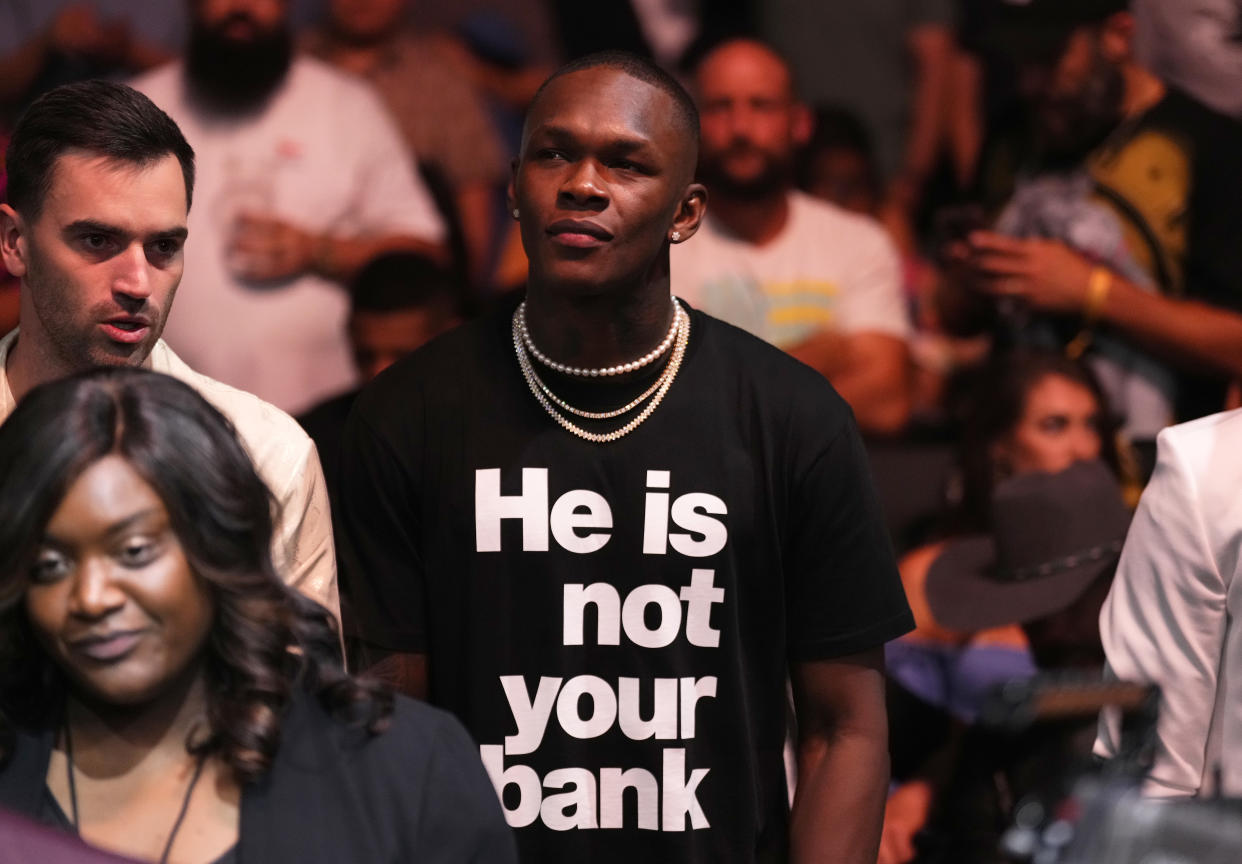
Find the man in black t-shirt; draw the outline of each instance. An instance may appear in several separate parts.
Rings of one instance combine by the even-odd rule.
[[[1007,3],[996,13],[991,46],[1020,68],[1040,147],[1041,171],[1021,183],[992,231],[976,231],[954,252],[973,274],[975,287],[1002,300],[1022,338],[1055,339],[1087,355],[1132,438],[1151,440],[1164,425],[1224,409],[1226,382],[1242,374],[1242,127],[1165,84],[1135,59],[1132,50],[1134,24],[1125,0],[1031,0],[1020,7]]]
[[[341,474],[342,550],[360,581],[354,594],[359,633],[376,672],[456,713],[474,734],[527,862],[709,862],[801,861],[874,862],[888,774],[881,645],[912,627],[850,410],[821,376],[773,347],[670,299],[668,244],[689,241],[704,216],[705,192],[694,180],[698,124],[693,103],[668,75],[629,54],[604,54],[577,61],[550,78],[532,103],[509,192],[531,269],[524,305],[461,327],[394,365],[361,394],[347,427]],[[792,681],[797,711],[800,779],[791,814],[782,761],[787,678]]]

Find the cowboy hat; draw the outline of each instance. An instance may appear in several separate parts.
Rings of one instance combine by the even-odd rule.
[[[991,506],[992,535],[965,537],[948,543],[928,571],[925,588],[928,603],[937,622],[952,629],[971,631],[1043,618],[1070,605],[1117,560],[1131,519],[1116,478],[1101,461],[1082,461],[1058,473],[1028,473],[1008,479],[996,487]]]

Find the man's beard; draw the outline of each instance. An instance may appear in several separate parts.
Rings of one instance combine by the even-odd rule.
[[[185,63],[186,73],[195,95],[213,107],[230,112],[242,112],[254,109],[262,105],[284,80],[291,65],[293,54],[293,38],[287,26],[268,31],[258,31],[251,40],[238,40],[222,35],[235,17],[248,17],[233,15],[211,28],[197,22],[193,25]]]
[[[1081,91],[1072,97],[1049,100],[1040,107],[1036,120],[1036,129],[1043,161],[1048,168],[1069,168],[1079,166],[1121,122],[1125,84],[1121,70],[1097,53],[1087,81]]]
[[[706,155],[700,160],[698,171],[699,180],[707,186],[710,193],[737,200],[752,201],[765,199],[785,190],[792,176],[792,159],[782,160],[758,149],[748,141],[734,141],[716,154]],[[727,158],[734,153],[752,153],[757,153],[763,158],[763,169],[751,177],[741,178],[732,175],[726,165]]]

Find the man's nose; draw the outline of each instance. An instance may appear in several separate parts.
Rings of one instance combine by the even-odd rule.
[[[598,205],[607,201],[607,192],[595,162],[588,159],[581,159],[573,167],[565,178],[558,195],[563,203],[573,203],[579,205]]]
[[[138,299],[145,299],[151,294],[150,265],[144,247],[139,243],[133,243],[113,259],[114,270],[112,287],[114,292]]]
[[[755,114],[750,106],[743,104],[732,105],[727,115],[728,127],[731,138],[748,140],[752,129]]]

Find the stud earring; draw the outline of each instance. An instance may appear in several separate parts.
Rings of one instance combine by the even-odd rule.
[[[520,219],[520,213],[519,209],[515,207],[511,211],[514,219]]]
[[[678,242],[681,236],[679,231],[674,230],[671,235],[671,240],[674,242]]]

